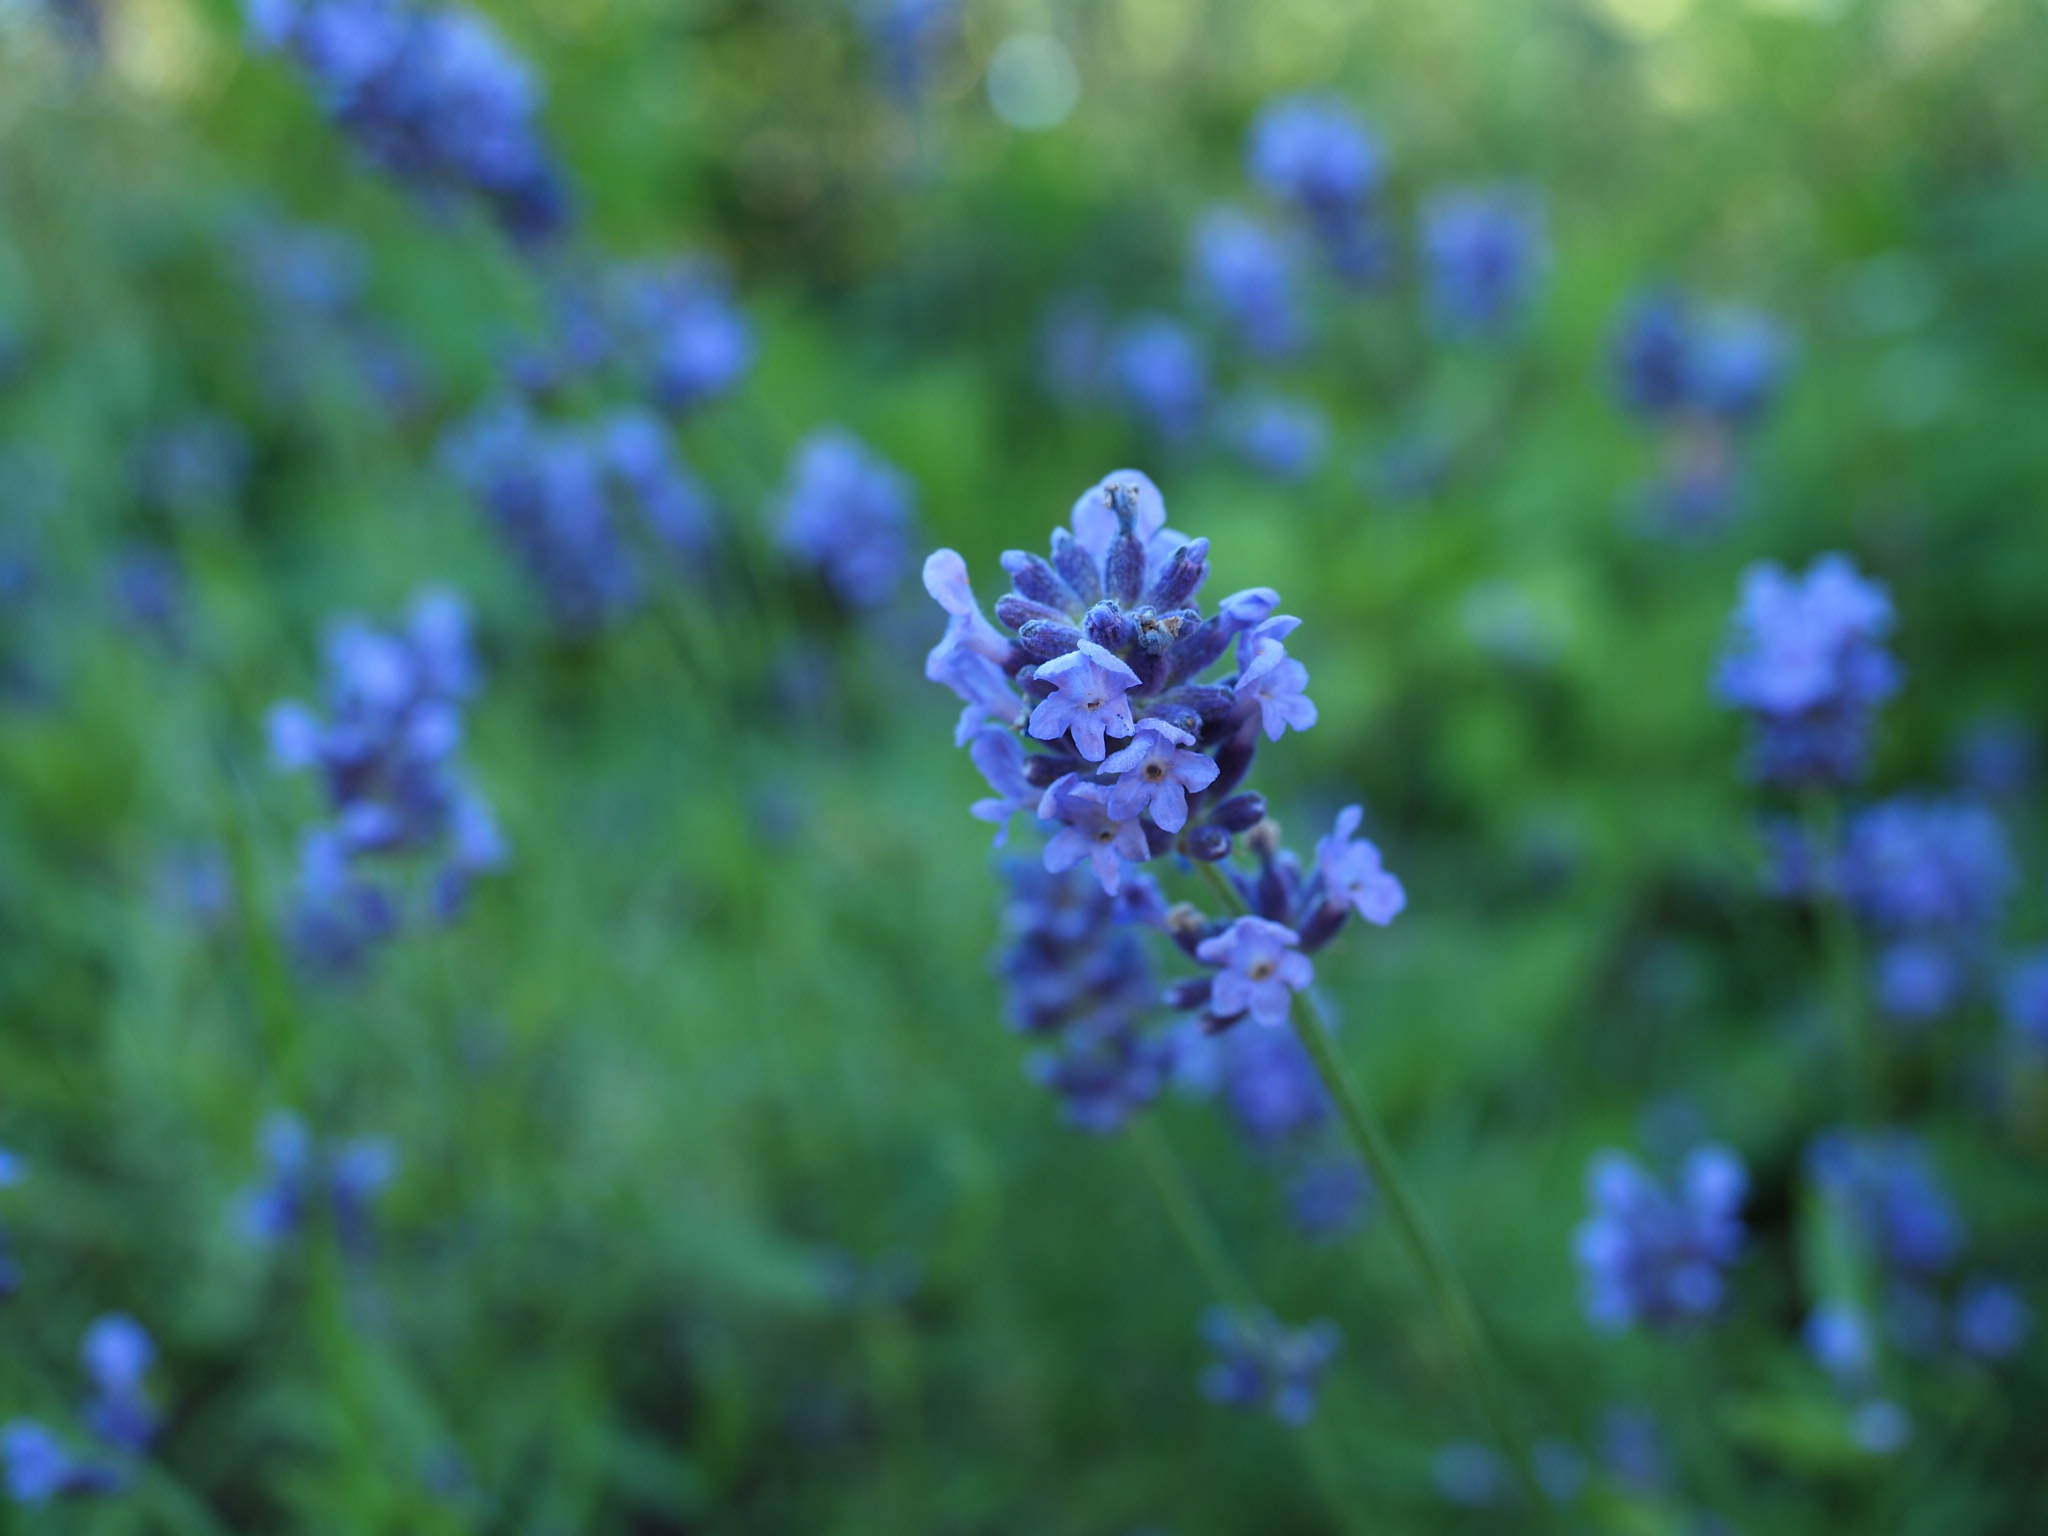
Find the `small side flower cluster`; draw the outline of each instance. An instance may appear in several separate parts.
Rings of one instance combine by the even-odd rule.
[[[1548,247],[1541,204],[1530,190],[1512,187],[1456,187],[1437,192],[1423,204],[1420,236],[1431,309],[1441,329],[1452,335],[1491,339],[1510,332],[1525,314],[1536,293]]]
[[[322,1204],[344,1251],[357,1256],[367,1252],[372,1240],[374,1207],[399,1170],[397,1151],[385,1137],[364,1137],[332,1143],[317,1139],[299,1116],[282,1110],[266,1117],[257,1142],[265,1167],[264,1179],[239,1199],[236,1222],[243,1235],[258,1246],[275,1249],[297,1238]]]
[[[1642,1326],[1663,1329],[1706,1319],[1719,1309],[1725,1292],[1725,1272],[1741,1254],[1744,1236],[1741,1213],[1749,1179],[1741,1161],[1727,1148],[1708,1143],[1689,1152],[1669,1189],[1628,1155],[1612,1150],[1595,1155],[1588,1172],[1588,1197],[1593,1211],[1575,1233],[1574,1248],[1584,1284],[1586,1313],[1594,1326],[1608,1332]]]
[[[1322,1380],[1341,1348],[1341,1333],[1333,1322],[1319,1319],[1298,1330],[1287,1329],[1266,1309],[1211,1308],[1203,1320],[1203,1335],[1217,1357],[1202,1376],[1202,1392],[1215,1403],[1244,1411],[1269,1413],[1282,1423],[1298,1427],[1313,1418]]]
[[[1048,1046],[1030,1059],[1030,1075],[1060,1098],[1072,1126],[1099,1134],[1114,1132],[1158,1096],[1174,1073],[1176,1054],[1170,1037],[1143,1028],[1146,1016],[1158,1006],[1158,986],[1134,925],[1146,917],[1146,898],[1157,901],[1148,881],[1133,881],[1115,898],[1077,869],[1054,873],[1025,864],[1009,869],[1008,938],[998,966],[1008,986],[1013,1027]]]
[[[1180,445],[1192,442],[1208,414],[1211,392],[1209,366],[1201,341],[1186,324],[1162,314],[1145,314],[1134,317],[1118,328],[1108,346],[1108,364],[1117,393],[1131,411],[1163,442]]]
[[[910,532],[915,519],[915,493],[909,479],[847,429],[826,426],[805,437],[795,451],[777,513],[779,543],[795,560],[818,574],[842,604],[855,609],[872,608],[887,600],[895,591],[910,560]]]
[[[334,626],[327,643],[327,718],[303,703],[284,702],[270,712],[269,731],[274,759],[285,772],[317,772],[332,820],[308,833],[302,842],[300,891],[294,925],[302,952],[317,965],[345,969],[398,929],[401,919],[404,877],[412,867],[432,868],[430,908],[442,922],[459,915],[474,877],[501,867],[508,853],[490,809],[452,765],[463,738],[463,705],[477,686],[466,605],[453,592],[434,588],[417,598],[402,632],[384,632],[352,619]]]
[[[405,343],[370,313],[366,300],[370,269],[368,254],[357,240],[334,229],[267,218],[255,221],[238,235],[240,267],[266,305],[268,326],[257,365],[265,383],[289,401],[303,402],[322,358],[341,364],[348,381],[364,389],[396,417],[408,417],[420,409],[425,389],[420,361]]]
[[[476,198],[515,239],[532,242],[555,236],[570,222],[565,185],[536,125],[544,93],[525,64],[512,53],[486,18],[468,7],[427,5],[410,0],[244,0],[252,35],[259,49],[288,53],[308,77],[326,114],[372,164],[433,201]]]
[[[81,1357],[93,1391],[82,1413],[98,1447],[92,1455],[81,1455],[39,1419],[16,1419],[0,1430],[0,1461],[4,1461],[9,1492],[17,1504],[35,1505],[66,1497],[117,1493],[129,1484],[132,1460],[147,1453],[161,1421],[146,1381],[157,1357],[154,1343],[140,1325],[125,1315],[111,1314],[94,1321],[84,1337]]]
[[[1884,945],[1876,961],[1876,995],[1888,1014],[1905,1022],[1928,1022],[1952,1013],[1986,974],[2006,899],[2014,884],[2013,864],[2002,824],[1987,807],[1973,802],[1904,796],[1866,808],[1850,821],[1841,854],[1839,880],[1841,894]]]
[[[1225,319],[1239,343],[1254,356],[1265,359],[1284,358],[1300,349],[1304,336],[1294,272],[1295,258],[1288,241],[1243,208],[1222,204],[1207,211],[1195,224],[1190,243],[1189,261],[1195,297]]]
[[[1749,567],[1715,684],[1720,701],[1749,715],[1752,727],[1751,772],[1763,783],[1794,789],[1846,785],[1858,780],[1867,768],[1875,712],[1898,688],[1901,670],[1883,644],[1894,624],[1892,604],[1883,586],[1862,577],[1848,557],[1833,553],[1818,559],[1803,577],[1768,562]]]
[[[1701,313],[1688,297],[1668,289],[1635,295],[1625,306],[1615,330],[1612,363],[1616,393],[1627,412],[1658,434],[1665,468],[1644,497],[1650,530],[1672,536],[1701,536],[1719,530],[1738,503],[1742,440],[1765,418],[1783,386],[1789,351],[1783,332],[1768,318],[1750,309],[1728,308]]]

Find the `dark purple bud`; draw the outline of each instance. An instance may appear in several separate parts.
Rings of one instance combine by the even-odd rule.
[[[1219,825],[1205,824],[1188,830],[1183,839],[1183,848],[1190,858],[1206,862],[1220,862],[1229,856],[1233,847],[1233,838],[1229,831]]]
[[[1137,637],[1137,631],[1131,620],[1112,603],[1101,601],[1088,610],[1085,621],[1085,628],[1088,638],[1116,654],[1121,654]]]
[[[1056,529],[1052,536],[1052,563],[1056,571],[1076,595],[1082,605],[1091,605],[1100,600],[1102,593],[1101,573],[1093,557],[1064,529]]]
[[[1043,558],[1027,552],[1014,550],[1003,553],[1001,563],[1012,579],[1017,592],[1026,598],[1070,614],[1079,614],[1084,606],[1068,584]]]
[[[1032,619],[1024,624],[1019,631],[1019,643],[1027,654],[1039,661],[1048,661],[1077,650],[1083,637],[1080,631],[1069,625],[1042,619]]]
[[[1210,813],[1210,821],[1233,832],[1247,831],[1266,816],[1266,802],[1264,796],[1256,792],[1246,792],[1231,797],[1216,805]]]
[[[1298,880],[1291,867],[1291,861],[1267,861],[1255,884],[1252,906],[1259,917],[1288,926],[1292,924]]]
[[[1185,632],[1168,653],[1173,677],[1196,678],[1217,661],[1229,647],[1231,635],[1217,619],[1210,619],[1189,633]]]
[[[1037,788],[1046,788],[1068,773],[1090,770],[1092,766],[1078,759],[1062,753],[1033,753],[1026,756],[1024,763],[1024,775],[1027,782]]]
[[[1175,552],[1155,582],[1148,599],[1151,605],[1162,610],[1178,609],[1186,605],[1198,592],[1208,573],[1207,562],[1209,539],[1199,538]]]
[[[1064,624],[1071,624],[1071,615],[1061,610],[1039,603],[1013,592],[1004,594],[995,602],[995,613],[998,620],[1013,629],[1021,630],[1024,625],[1035,619]]]
[[[1192,735],[1198,734],[1203,723],[1199,712],[1183,701],[1160,702],[1142,710],[1141,718],[1154,719],[1173,726]]]
[[[1137,606],[1143,590],[1145,566],[1144,550],[1127,520],[1113,540],[1105,560],[1104,582],[1107,596],[1126,609]]]
[[[1162,830],[1150,821],[1140,821],[1140,827],[1145,837],[1149,850],[1149,857],[1154,858],[1160,857],[1171,850],[1176,839],[1174,834]]]
[[[1168,988],[1164,996],[1164,1005],[1173,1010],[1189,1010],[1207,1007],[1211,999],[1214,978],[1209,975],[1178,981]]]
[[[1211,785],[1208,792],[1215,797],[1228,796],[1242,783],[1256,756],[1257,746],[1256,721],[1249,722],[1224,744],[1216,754],[1219,776]]]
[[[1201,1016],[1200,1023],[1203,1034],[1210,1035],[1220,1034],[1240,1024],[1249,1017],[1249,1012],[1241,1012],[1229,1018],[1220,1018],[1207,1014]]]
[[[1318,904],[1312,913],[1299,929],[1302,950],[1312,952],[1326,945],[1343,928],[1351,910],[1349,903],[1332,904],[1324,902]]]

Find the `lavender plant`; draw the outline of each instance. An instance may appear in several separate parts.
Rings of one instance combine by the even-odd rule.
[[[1512,329],[1532,302],[1547,250],[1541,204],[1524,189],[1459,187],[1436,192],[1423,204],[1420,240],[1430,306],[1439,325],[1452,336],[1496,337]]]
[[[18,1505],[42,1505],[59,1499],[119,1493],[133,1482],[136,1465],[154,1440],[160,1420],[146,1384],[157,1354],[153,1342],[140,1325],[126,1315],[112,1314],[97,1319],[87,1330],[80,1353],[92,1390],[82,1414],[95,1443],[92,1453],[81,1454],[39,1419],[19,1418],[0,1429],[0,1462],[4,1462],[9,1493]]]
[[[1741,1210],[1749,1181],[1741,1161],[1725,1147],[1705,1144],[1689,1153],[1669,1190],[1627,1155],[1612,1150],[1596,1156],[1588,1172],[1588,1196],[1594,1210],[1576,1232],[1574,1250],[1583,1277],[1587,1315],[1596,1327],[1609,1332],[1641,1326],[1664,1328],[1705,1319],[1720,1308],[1725,1289],[1724,1271],[1739,1257],[1743,1244]]]
[[[1378,202],[1384,170],[1381,148],[1349,105],[1333,95],[1303,94],[1279,98],[1263,108],[1251,127],[1247,151],[1248,172],[1255,185],[1302,221],[1331,269],[1349,282],[1366,283],[1383,276],[1388,266],[1387,238],[1379,223]]]

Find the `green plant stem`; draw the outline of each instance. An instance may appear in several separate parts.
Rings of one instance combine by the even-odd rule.
[[[1162,1129],[1151,1115],[1140,1115],[1126,1132],[1178,1235],[1217,1299],[1234,1308],[1256,1311],[1261,1305],[1250,1281],[1232,1259],[1202,1205],[1191,1179]],[[1299,1428],[1300,1452],[1336,1526],[1347,1531],[1358,1527],[1361,1518],[1352,1509],[1333,1464],[1331,1449],[1322,1439],[1318,1427],[1312,1423]]]
[[[1398,1234],[1423,1277],[1452,1341],[1459,1367],[1493,1438],[1507,1457],[1537,1512],[1548,1508],[1522,1433],[1514,1421],[1493,1353],[1459,1277],[1411,1193],[1389,1140],[1334,1048],[1326,1020],[1309,992],[1295,993],[1290,1021],[1334,1103],[1348,1139],[1370,1170]],[[1241,895],[1212,863],[1198,865],[1222,899],[1239,915],[1247,910]]]
[[[1865,992],[1863,947],[1845,896],[1839,888],[1823,892],[1817,905],[1831,994],[1830,1012],[1839,1037],[1850,1120],[1873,1124],[1881,1115],[1883,1098],[1882,1051]],[[1822,792],[1808,799],[1805,818],[1809,837],[1821,854],[1839,859],[1842,823],[1834,800]]]

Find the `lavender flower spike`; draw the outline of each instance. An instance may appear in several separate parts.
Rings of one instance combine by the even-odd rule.
[[[1228,1020],[1248,1013],[1259,1024],[1278,1027],[1286,1025],[1294,993],[1304,990],[1313,980],[1314,966],[1307,957],[1293,951],[1300,941],[1297,933],[1281,924],[1256,917],[1240,917],[1224,932],[1202,942],[1197,949],[1197,959],[1223,969],[1214,982],[1211,1006],[1217,1018]]]
[[[1289,727],[1303,731],[1316,725],[1319,715],[1316,705],[1304,695],[1309,675],[1302,663],[1289,657],[1284,647],[1277,639],[1260,640],[1237,683],[1237,697],[1255,704],[1268,739],[1277,742]]]
[[[1144,862],[1151,853],[1141,825],[1135,818],[1117,819],[1106,806],[1112,791],[1098,785],[1081,783],[1077,774],[1068,773],[1047,789],[1039,808],[1040,819],[1061,821],[1066,825],[1050,840],[1045,851],[1045,868],[1058,874],[1089,858],[1105,892],[1115,896],[1121,883],[1123,861]]]
[[[1384,868],[1381,852],[1369,839],[1352,839],[1363,818],[1363,807],[1355,804],[1340,810],[1332,833],[1317,843],[1317,865],[1329,905],[1337,908],[1349,903],[1366,921],[1385,927],[1406,907],[1406,892],[1400,880]]]
[[[1183,750],[1195,742],[1195,736],[1161,719],[1140,720],[1132,744],[1103,761],[1102,771],[1122,774],[1107,803],[1112,816],[1131,818],[1149,808],[1154,823],[1164,832],[1178,832],[1185,826],[1188,812],[1187,792],[1203,790],[1217,778],[1220,770],[1214,760],[1203,753]]]
[[[1084,639],[1075,651],[1040,664],[1035,671],[1039,680],[1054,684],[1058,692],[1036,705],[1028,727],[1033,738],[1050,742],[1069,732],[1079,753],[1090,762],[1101,762],[1106,754],[1105,733],[1122,738],[1134,735],[1135,724],[1126,689],[1140,685],[1140,677],[1125,662],[1099,645]]]

